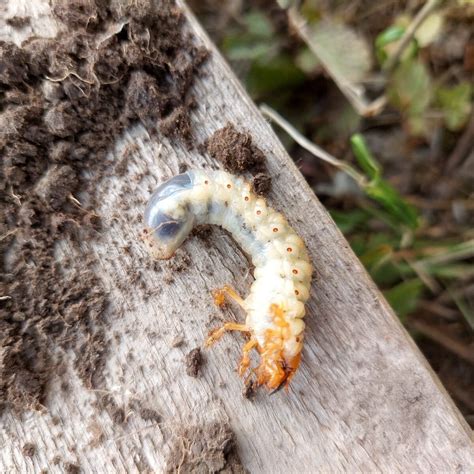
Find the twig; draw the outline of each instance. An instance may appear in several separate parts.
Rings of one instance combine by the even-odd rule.
[[[459,316],[459,312],[454,309],[444,306],[434,301],[421,300],[418,304],[418,308],[426,311],[447,320],[452,321],[456,320]]]
[[[72,71],[67,71],[65,75],[63,77],[55,78],[50,77],[46,75],[44,77],[51,82],[61,82],[68,78],[69,76],[73,76],[80,80],[82,82],[86,83],[90,85],[94,85],[96,83],[87,80],[79,76],[76,72]]]
[[[455,249],[447,251],[431,257],[428,257],[418,261],[417,264],[426,268],[431,265],[437,265],[449,263],[453,261],[461,260],[467,258],[474,257],[474,239],[458,244]]]
[[[442,289],[435,279],[430,276],[425,267],[417,262],[412,262],[406,259],[406,263],[410,266],[423,283],[429,288],[432,293],[437,294]]]
[[[400,57],[412,39],[414,35],[423,22],[432,11],[436,9],[443,0],[428,0],[412,21],[400,40],[394,52],[387,60],[383,67],[386,72],[391,71],[397,63]]]
[[[260,111],[278,125],[287,133],[301,146],[315,156],[345,172],[350,176],[362,187],[366,187],[368,183],[365,177],[352,167],[346,163],[334,157],[318,146],[310,141],[299,132],[288,122],[274,110],[263,103],[260,107]]]
[[[16,232],[20,229],[16,228],[9,231],[5,234],[1,236],[0,237],[0,242],[2,241],[11,235],[16,233]]]

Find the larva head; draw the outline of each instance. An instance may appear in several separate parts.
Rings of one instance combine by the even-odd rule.
[[[145,228],[143,231],[143,237],[150,251],[155,258],[160,259],[166,259],[170,258],[187,237],[193,227],[194,221],[194,217],[188,210],[186,205],[180,198],[180,194],[192,187],[192,181],[189,173],[185,173],[176,176],[161,184],[152,195],[146,207],[144,216]]]

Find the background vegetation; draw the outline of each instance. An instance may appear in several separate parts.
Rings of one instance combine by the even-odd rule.
[[[472,107],[474,60],[474,4],[472,0],[430,1],[306,0],[296,6],[290,0],[214,0],[196,1],[190,3],[211,36],[226,56],[258,105],[265,103],[279,114],[291,135],[275,127],[291,155],[405,325],[427,357],[469,422],[474,426],[474,267],[474,199],[474,119]],[[316,156],[300,145],[307,138],[330,154]]]

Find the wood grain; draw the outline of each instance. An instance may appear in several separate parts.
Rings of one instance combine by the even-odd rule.
[[[192,15],[187,11],[190,31],[213,52],[194,90],[200,105],[193,114],[193,125],[199,142],[230,121],[240,129],[250,131],[257,145],[265,152],[274,184],[269,203],[286,214],[290,222],[305,240],[316,270],[306,319],[307,329],[303,363],[288,394],[282,391],[270,397],[262,391],[253,402],[241,397],[241,383],[235,371],[243,341],[236,335],[229,335],[207,353],[202,378],[192,379],[185,374],[184,356],[190,349],[201,345],[208,331],[222,319],[244,319],[237,307],[223,312],[213,306],[209,291],[228,282],[245,295],[251,282],[247,260],[228,235],[217,229],[211,234],[212,247],[198,238],[188,239],[181,252],[192,260],[188,268],[178,273],[168,263],[159,272],[150,269],[148,256],[138,236],[141,229],[139,218],[150,192],[161,180],[178,172],[180,162],[198,168],[217,166],[211,158],[160,137],[150,137],[141,125],[128,130],[109,158],[119,160],[128,144],[137,145],[125,176],[104,180],[101,184],[102,206],[98,211],[106,225],[100,242],[84,242],[82,251],[93,251],[98,259],[97,271],[113,302],[109,317],[113,348],[106,368],[107,390],[119,406],[129,406],[134,399],[159,412],[164,422],[159,424],[143,420],[130,410],[126,424],[115,424],[109,414],[96,407],[98,393],[86,389],[71,370],[68,393],[61,392],[58,381],[53,383],[45,412],[26,414],[21,420],[6,412],[0,421],[0,464],[2,472],[61,472],[61,466],[54,463],[55,456],[78,464],[84,472],[162,472],[178,423],[203,423],[210,420],[228,419],[236,435],[239,455],[244,466],[252,473],[283,473],[353,471],[472,472],[474,468],[472,433],[425,360],[291,160],[276,137]],[[33,15],[32,26],[20,32],[0,23],[0,38],[19,42],[29,34],[53,35],[55,31],[47,0],[2,0],[3,17]],[[29,441],[36,445],[36,453],[31,459],[22,455],[22,446]],[[82,254],[63,243],[62,254]],[[173,338],[182,336],[186,344],[173,348]],[[138,270],[140,274],[139,283],[130,276]],[[101,433],[103,440],[96,443],[97,433]]]

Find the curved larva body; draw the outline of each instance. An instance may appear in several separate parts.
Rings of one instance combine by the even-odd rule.
[[[249,362],[247,352],[252,347],[257,347],[262,360],[257,372],[259,383],[273,389],[278,387],[285,381],[289,381],[298,366],[302,347],[305,309],[304,304],[309,296],[312,269],[304,243],[296,234],[282,214],[267,206],[266,201],[252,192],[250,184],[243,179],[222,171],[210,171],[192,170],[182,175],[178,175],[161,185],[152,196],[145,212],[146,240],[155,258],[170,258],[195,225],[206,224],[218,225],[229,231],[240,246],[253,260],[255,280],[246,299],[242,301],[236,296],[247,313],[246,325],[238,328],[236,324],[230,324],[229,328],[251,332],[251,340],[246,346],[240,372],[245,372]]]

